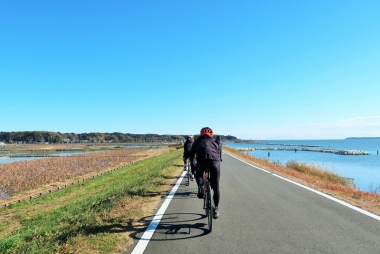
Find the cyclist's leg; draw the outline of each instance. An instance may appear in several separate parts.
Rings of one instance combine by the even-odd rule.
[[[196,174],[197,181],[198,185],[202,185],[203,183],[203,171],[207,169],[209,165],[209,160],[200,160],[202,161],[197,161],[196,168],[197,169]]]
[[[196,166],[196,180],[198,187],[198,198],[202,198],[204,197],[203,180],[203,171],[204,167],[202,167],[202,163],[200,163],[199,160]]]
[[[219,186],[220,176],[220,162],[218,161],[212,161],[212,167],[210,167],[211,174],[210,183],[213,190],[213,194],[214,204],[215,205],[214,210],[214,219],[217,219],[219,216],[218,207],[220,199],[220,190]]]
[[[216,207],[219,205],[220,197],[220,190],[219,186],[220,176],[220,162],[218,161],[212,161],[210,169],[211,173],[211,176],[210,183],[213,190],[214,203]]]
[[[196,176],[197,167],[196,160],[195,158],[192,160],[190,160],[191,167],[191,171],[193,172],[191,172],[197,183],[198,185],[198,178]]]
[[[190,157],[183,157],[184,163],[184,171],[188,170],[187,169],[187,165],[189,158]]]

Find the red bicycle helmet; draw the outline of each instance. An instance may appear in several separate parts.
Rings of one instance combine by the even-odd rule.
[[[207,135],[211,137],[213,136],[213,132],[211,128],[207,127],[203,127],[205,128],[202,128],[200,132],[200,136]]]

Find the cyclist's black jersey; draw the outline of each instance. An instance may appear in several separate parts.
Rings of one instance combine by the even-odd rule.
[[[189,158],[190,156],[191,149],[193,144],[193,141],[189,139],[184,143],[184,155],[182,155],[186,158]]]
[[[220,148],[218,143],[212,138],[206,135],[202,135],[204,136],[201,136],[196,140],[193,143],[190,155],[191,158],[194,158],[196,153],[197,159],[197,161],[206,160],[210,160],[219,161],[221,160],[220,153]]]

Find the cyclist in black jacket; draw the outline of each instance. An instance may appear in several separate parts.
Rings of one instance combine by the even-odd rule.
[[[195,159],[190,160],[190,155],[191,150],[194,140],[193,141],[193,136],[189,135],[189,137],[188,135],[184,144],[184,151],[183,155],[184,167],[184,171],[186,171],[186,166],[189,159],[190,161],[191,169],[192,173],[191,178],[191,180],[194,180],[194,175],[196,170],[196,166]]]
[[[211,173],[210,177],[210,184],[213,191],[214,205],[215,203],[214,212],[214,219],[217,219],[219,216],[218,207],[220,199],[219,181],[220,179],[220,147],[218,142],[213,139],[213,133],[212,129],[208,127],[201,128],[199,139],[195,140],[192,146],[190,157],[192,160],[196,155],[197,161],[197,168],[198,168],[196,176],[198,185],[198,198],[204,198],[203,179],[203,171],[209,169]]]

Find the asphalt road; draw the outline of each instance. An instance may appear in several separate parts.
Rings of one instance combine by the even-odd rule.
[[[207,219],[202,208],[202,201],[196,197],[196,183],[191,181],[190,186],[185,186],[185,179],[179,187],[145,250],[144,254],[177,253],[258,253],[351,253],[380,253],[380,221],[324,197],[313,192],[242,162],[224,153],[221,165],[221,199],[219,207],[220,217],[213,224],[213,232],[207,233]],[[137,240],[143,234],[135,236]],[[132,245],[128,253],[134,249]],[[153,216],[145,219],[151,220]]]

